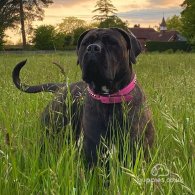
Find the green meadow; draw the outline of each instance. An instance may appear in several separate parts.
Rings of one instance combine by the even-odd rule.
[[[82,148],[82,144],[77,147],[73,139],[67,141],[66,136],[62,142],[62,149],[55,151],[55,145],[47,148],[46,152],[40,156],[40,140],[42,128],[40,125],[40,115],[44,108],[52,99],[54,95],[49,93],[27,94],[20,91],[13,85],[11,76],[14,66],[22,60],[28,59],[26,66],[21,70],[21,80],[25,83],[32,85],[40,83],[53,82],[65,82],[70,83],[81,79],[80,67],[76,65],[76,52],[32,53],[15,54],[5,53],[0,53],[0,194],[4,195],[21,194],[65,194],[70,195],[113,194],[195,194],[195,54],[178,53],[172,54],[165,54],[153,53],[143,54],[138,57],[137,64],[133,65],[139,82],[142,86],[147,96],[147,102],[152,111],[154,124],[156,129],[154,146],[151,150],[151,161],[147,162],[144,159],[141,151],[139,151],[135,166],[131,167],[129,162],[125,167],[118,159],[115,154],[110,154],[110,175],[109,177],[110,185],[105,185],[107,178],[105,167],[99,164],[92,170],[85,170]],[[59,68],[52,64],[54,61],[64,66],[66,76],[60,72]],[[66,129],[71,135],[71,122]]]

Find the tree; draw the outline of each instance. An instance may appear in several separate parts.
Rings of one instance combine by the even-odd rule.
[[[55,30],[54,26],[50,25],[42,25],[40,26],[36,29],[34,34],[33,43],[35,44],[35,48],[42,50],[50,50],[54,49],[55,32]]]
[[[183,33],[188,39],[189,40],[193,43],[195,43],[195,10],[194,12],[195,8],[195,1],[193,0],[186,0],[182,3],[181,7],[182,5],[183,11],[181,12],[181,16],[183,31]]]
[[[58,32],[62,32],[66,34],[70,34],[76,29],[81,27],[85,27],[86,25],[86,21],[82,20],[83,19],[79,19],[76,17],[66,17],[66,19],[65,17],[61,23],[57,25],[57,30]]]
[[[87,30],[89,28],[85,27],[80,27],[76,28],[73,32],[73,45],[76,45],[79,38],[81,34]]]
[[[93,14],[94,12],[98,12],[100,14],[98,15],[93,16],[93,19],[101,22],[107,19],[111,16],[116,15],[116,13],[115,13],[117,10],[113,4],[112,5],[111,0],[98,0],[95,6],[96,8],[97,9],[93,10]]]
[[[25,25],[25,21],[27,21],[29,26],[31,27],[32,21],[37,20],[42,20],[44,15],[44,11],[43,8],[45,8],[49,6],[49,4],[51,4],[54,2],[51,0],[15,0],[18,2],[20,10],[20,18],[21,30],[23,43],[23,47],[27,46],[26,45],[26,38]]]
[[[20,16],[19,15],[19,8],[17,2],[18,1],[12,0],[1,0],[0,3],[0,29],[4,30],[9,27],[14,27],[14,23],[18,21],[19,21]]]
[[[64,38],[63,44],[66,48],[66,46],[70,46],[72,43],[72,38],[73,40],[72,34],[66,34]]]
[[[105,28],[116,27],[125,29],[129,28],[127,26],[127,22],[123,22],[119,17],[115,16],[110,16],[110,17],[101,22],[100,23],[98,27],[101,28]]]
[[[28,23],[28,26],[29,30],[32,26],[32,22],[36,20],[42,20],[44,15],[44,10],[42,9],[48,7],[49,3],[50,4],[54,2],[51,0],[1,0],[0,3],[0,31],[4,31],[6,28],[13,27],[20,23],[23,42],[23,45],[25,48],[26,44],[26,34],[25,30],[27,29],[25,27]]]
[[[167,29],[170,30],[175,30],[181,33],[182,31],[182,24],[181,17],[176,15],[173,16],[168,18],[167,17],[166,23]]]
[[[19,10],[17,6],[17,2],[13,0],[1,0],[0,3],[0,47],[2,47],[3,43],[3,39],[5,35],[4,32],[7,28],[12,27],[14,27],[14,23],[17,21],[19,21]]]

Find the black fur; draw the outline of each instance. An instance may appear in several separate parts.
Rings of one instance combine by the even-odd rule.
[[[97,149],[100,145],[101,139],[107,140],[108,144],[114,141],[114,137],[119,136],[121,153],[123,153],[124,137],[129,140],[129,145],[135,161],[135,145],[143,145],[145,153],[147,155],[147,149],[152,146],[154,137],[154,128],[151,119],[151,115],[149,109],[145,104],[145,96],[138,83],[131,93],[133,97],[132,101],[126,103],[110,104],[104,104],[92,98],[86,90],[87,86],[97,94],[105,95],[115,93],[130,83],[134,74],[132,70],[132,64],[136,63],[136,57],[140,54],[141,50],[140,44],[132,34],[121,29],[114,28],[108,29],[94,29],[84,32],[80,37],[78,41],[77,48],[78,62],[81,68],[83,81],[76,83],[70,84],[70,91],[73,101],[71,107],[73,115],[71,119],[67,117],[67,106],[65,100],[67,96],[67,89],[65,84],[47,84],[36,86],[28,86],[20,83],[19,74],[20,70],[25,63],[25,61],[18,64],[13,72],[13,80],[17,88],[25,92],[34,93],[42,91],[53,92],[59,90],[54,99],[46,108],[42,115],[42,121],[46,127],[54,132],[58,132],[64,128],[68,121],[72,119],[73,129],[78,140],[81,131],[83,131],[84,139],[84,149],[88,165],[96,164],[97,160]],[[96,44],[97,48],[90,49]],[[106,87],[107,92],[104,91]]]

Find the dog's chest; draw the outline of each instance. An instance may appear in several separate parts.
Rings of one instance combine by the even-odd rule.
[[[92,138],[100,138],[100,136],[103,136],[110,135],[110,132],[116,132],[122,128],[124,133],[128,128],[129,124],[131,120],[129,117],[129,110],[130,104],[103,104],[99,102],[88,97],[85,101],[83,111],[83,127],[84,135],[85,135]]]

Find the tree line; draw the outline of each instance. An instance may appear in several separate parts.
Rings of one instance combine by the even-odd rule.
[[[54,48],[58,49],[62,49],[66,45],[75,45],[77,40],[81,33],[90,28],[98,27],[102,28],[113,27],[128,28],[128,24],[126,21],[122,21],[116,14],[117,10],[110,0],[98,0],[93,11],[94,15],[93,18],[93,22],[88,25],[86,21],[73,17],[67,17],[63,19],[61,23],[56,26],[46,25],[39,26],[37,29],[33,29],[32,22],[36,20],[43,20],[44,16],[44,8],[46,8],[53,3],[53,0],[0,0],[0,49],[4,43],[3,39],[5,35],[5,30],[9,28],[21,28],[22,41],[24,49],[27,45],[26,36],[33,33],[34,35],[31,39],[32,43],[39,49],[46,49],[44,48],[52,49]],[[183,9],[180,16],[174,16],[166,20],[168,29],[172,29],[177,30],[183,34],[191,43],[195,43],[195,0],[186,0],[180,5]]]
[[[85,20],[79,19],[75,17],[68,17],[64,18],[62,22],[56,26],[55,27],[51,25],[42,25],[35,29],[33,38],[32,39],[32,43],[34,44],[35,48],[42,50],[51,49],[63,50],[64,49],[69,49],[76,48],[71,46],[75,46],[80,35],[87,30],[93,28],[98,28],[117,27],[127,29],[127,23],[122,21],[121,19],[116,16],[111,16],[106,19],[92,23],[88,24]]]
[[[116,14],[117,10],[110,0],[98,0],[95,6],[93,13],[97,13],[93,18],[94,22],[91,24],[87,24],[86,21],[79,19],[75,17],[68,17],[64,18],[62,22],[56,26],[48,25],[44,25],[40,26],[36,29],[32,29],[32,22],[36,20],[42,20],[44,16],[44,9],[54,2],[51,0],[2,0],[0,3],[0,46],[3,42],[4,33],[7,28],[15,28],[20,27],[21,29],[23,48],[25,48],[27,44],[26,41],[26,34],[28,35],[33,32],[34,36],[30,38],[33,44],[34,43],[36,48],[41,49],[54,49],[52,48],[62,49],[64,45],[75,45],[79,35],[84,31],[90,28],[98,27],[102,28],[111,27],[129,28],[127,26],[127,22],[123,22]]]

